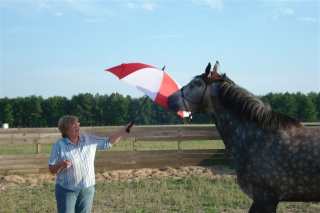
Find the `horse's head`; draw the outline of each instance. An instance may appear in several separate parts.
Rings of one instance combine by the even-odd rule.
[[[217,96],[220,83],[227,81],[233,84],[233,82],[223,74],[222,76],[218,72],[219,64],[218,60],[211,71],[211,64],[209,63],[206,68],[204,73],[197,76],[186,85],[176,92],[169,97],[169,102],[168,102],[170,110],[178,111],[182,110],[186,111],[197,112],[212,112],[212,101],[214,100],[214,96]]]

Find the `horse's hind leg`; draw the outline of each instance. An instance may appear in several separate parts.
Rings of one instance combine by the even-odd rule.
[[[276,213],[277,206],[279,202],[280,201],[278,201],[274,199],[270,199],[266,200],[254,200],[250,208],[249,213]]]

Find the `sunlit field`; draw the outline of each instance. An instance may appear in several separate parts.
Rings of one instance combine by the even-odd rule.
[[[139,180],[109,181],[99,181],[96,186],[96,194],[93,209],[93,213],[116,212],[140,213],[167,212],[180,212],[241,213],[246,213],[250,206],[251,200],[239,189],[234,176],[217,175],[212,177],[194,176],[189,176],[183,177],[150,178]],[[0,191],[0,213],[22,213],[27,212],[38,213],[47,212],[49,213],[56,212],[53,183],[47,183],[34,186],[23,184],[12,186]],[[176,142],[142,142],[124,141],[113,147],[111,151],[148,150],[162,150],[183,149],[223,149],[225,145],[219,140],[215,141],[186,141],[179,144]],[[315,213],[320,212],[320,204],[316,203],[281,203],[278,208],[278,212],[283,213]],[[0,149],[0,155],[7,154],[34,154],[37,148],[33,145],[9,145]],[[41,149],[41,153],[49,153],[52,145],[44,145]]]
[[[134,213],[141,212],[188,212],[233,213],[242,213],[246,212],[250,205],[251,201],[245,194],[241,192],[233,177],[228,176],[226,177],[219,176],[219,178],[193,177],[177,178],[148,179],[137,181],[127,181],[99,182],[96,186],[96,194],[93,209],[93,213],[118,212],[130,212]],[[51,213],[56,211],[54,193],[54,184],[44,184],[39,186],[33,187],[23,185],[12,187],[0,192],[0,213],[22,213],[26,212],[39,213],[47,212]],[[312,203],[281,203],[278,208],[279,212],[284,213],[315,213],[320,211],[320,205]]]

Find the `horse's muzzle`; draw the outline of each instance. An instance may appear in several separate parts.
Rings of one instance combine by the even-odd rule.
[[[179,103],[177,96],[175,96],[174,94],[168,97],[168,105],[169,109],[176,112],[180,110],[180,107],[178,103]]]

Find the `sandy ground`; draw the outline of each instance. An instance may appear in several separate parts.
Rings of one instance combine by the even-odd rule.
[[[188,176],[199,176],[217,179],[227,176],[234,176],[234,171],[225,167],[220,166],[204,167],[194,166],[185,167],[175,168],[168,167],[160,169],[151,169],[149,168],[141,169],[121,170],[107,171],[100,173],[96,173],[96,181],[122,181],[139,180],[149,178],[166,178],[164,177],[180,178]],[[0,192],[10,187],[23,184],[24,185],[34,186],[46,183],[53,183],[55,180],[55,176],[50,174],[28,174],[24,175],[16,175],[0,176]]]

